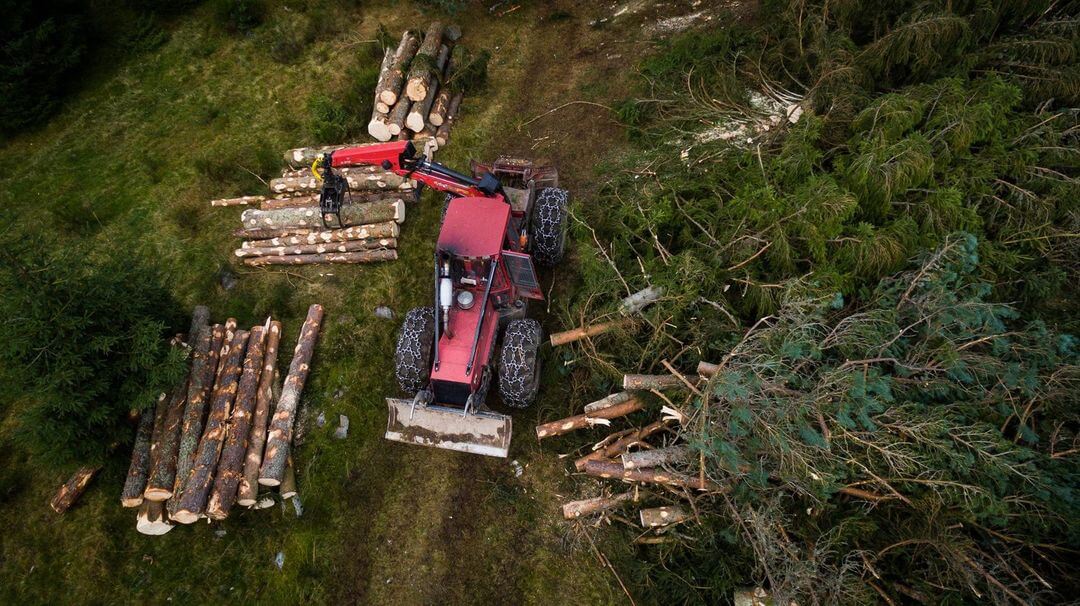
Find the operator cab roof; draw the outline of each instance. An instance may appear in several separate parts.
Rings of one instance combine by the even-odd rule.
[[[498,199],[471,197],[452,198],[449,204],[439,238],[438,250],[459,257],[491,257],[497,255],[502,248],[511,207],[505,202]]]

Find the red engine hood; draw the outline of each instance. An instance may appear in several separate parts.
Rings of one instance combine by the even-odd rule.
[[[473,364],[471,374],[466,374],[477,324],[480,318],[481,305],[477,304],[467,311],[455,307],[450,310],[450,336],[441,333],[438,345],[439,351],[439,367],[431,373],[431,380],[476,384],[479,380],[483,364],[488,358],[495,331],[498,325],[497,314],[493,306],[488,301],[487,321],[478,341],[476,351],[477,363]],[[477,298],[481,297],[483,293],[477,293]]]

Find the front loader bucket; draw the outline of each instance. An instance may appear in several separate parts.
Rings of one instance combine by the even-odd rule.
[[[489,412],[473,412],[463,415],[461,410],[433,405],[413,404],[413,400],[387,398],[389,412],[386,439],[402,442],[503,458],[507,457],[512,431],[512,420],[510,416]]]

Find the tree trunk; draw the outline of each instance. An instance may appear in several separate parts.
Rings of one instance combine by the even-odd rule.
[[[619,479],[631,481],[650,483],[700,490],[718,490],[718,486],[707,480],[703,482],[698,478],[684,475],[650,470],[624,470],[621,464],[614,462],[593,460],[586,463],[583,470],[587,475],[609,479]]]
[[[215,386],[205,430],[197,450],[192,470],[174,519],[178,522],[185,524],[193,523],[204,512],[226,431],[230,407],[235,397],[248,336],[247,331],[239,330],[234,335],[228,347],[228,353],[224,357],[224,369]]]
[[[139,533],[154,536],[162,535],[168,532],[173,528],[173,524],[168,521],[165,515],[166,508],[163,503],[155,501],[145,501],[138,511],[136,528]]]
[[[212,493],[206,510],[209,517],[215,520],[225,519],[235,502],[254,411],[263,363],[266,329],[262,326],[255,326],[250,332],[247,351],[243,364],[243,368],[231,417],[216,473]]]
[[[155,415],[148,411],[143,411],[140,418],[132,453],[132,459],[122,492],[121,503],[123,507],[137,507],[143,503],[143,494],[148,476],[150,459],[150,444],[152,437]]]
[[[556,333],[550,335],[550,342],[552,346],[559,346],[578,341],[586,338],[595,336],[620,328],[626,327],[632,324],[632,320],[627,319],[618,320],[591,325]]]
[[[652,423],[638,430],[634,430],[580,458],[575,461],[575,468],[579,471],[584,471],[585,465],[590,461],[600,461],[612,459],[622,454],[626,449],[635,444],[643,442],[646,438],[666,428],[669,421],[661,420]]]
[[[410,32],[406,31],[393,54],[393,59],[385,78],[380,78],[380,84],[376,90],[376,98],[387,106],[393,106],[400,97],[405,78],[405,74],[420,44],[419,38]]]
[[[284,208],[293,208],[309,206],[318,206],[319,202],[319,196],[315,194],[305,196],[289,197],[268,199],[260,203],[259,208],[262,210],[274,210]]]
[[[584,412],[588,414],[619,404],[623,403],[629,400],[633,397],[629,392],[623,391],[606,397],[585,405]]]
[[[438,56],[435,62],[434,71],[435,76],[428,83],[425,96],[415,102],[406,118],[406,126],[415,133],[423,130],[425,122],[438,93],[439,83],[446,67],[450,52],[449,46],[444,45],[440,47]]]
[[[450,130],[453,125],[463,98],[463,94],[459,92],[453,97],[447,110],[445,122],[437,128],[435,140],[440,149],[446,146],[450,138]]]
[[[284,499],[289,499],[297,495],[297,488],[294,463],[293,457],[290,455],[288,458],[285,473],[279,488],[280,496]]]
[[[413,101],[419,101],[425,98],[432,80],[438,75],[435,69],[436,60],[443,42],[444,27],[442,23],[437,21],[430,24],[420,45],[410,68],[407,82],[405,86],[406,96]]]
[[[579,429],[596,425],[608,425],[607,420],[624,416],[642,409],[645,405],[639,400],[635,398],[621,403],[586,414],[579,415],[543,424],[537,426],[536,431],[538,439],[565,434]]]
[[[639,513],[641,525],[646,528],[656,528],[685,521],[691,518],[690,512],[683,507],[679,506],[663,506],[654,508],[641,509]]]
[[[238,491],[237,503],[242,506],[250,507],[256,504],[258,488],[258,477],[267,431],[267,424],[274,388],[277,382],[277,365],[278,349],[281,332],[281,322],[272,321],[267,336],[262,369],[257,390],[256,403],[252,419],[252,425],[246,450],[243,472]]]
[[[307,254],[303,255],[268,256],[245,258],[242,263],[249,266],[286,265],[337,264],[361,264],[396,260],[398,256],[397,249],[380,249],[372,250],[342,253]]]
[[[402,132],[406,118],[412,106],[412,101],[405,97],[401,97],[395,105],[391,109],[385,119],[386,133],[391,137],[398,135]]]
[[[323,218],[317,205],[312,207],[286,208],[271,210],[249,209],[244,211],[241,218],[245,226],[252,228],[260,227],[279,228],[304,227],[315,228],[324,228]],[[403,222],[405,218],[405,204],[403,198],[387,198],[377,202],[373,202],[343,205],[340,210],[340,220],[344,223],[341,227],[379,223],[388,221]],[[338,216],[329,215],[326,222],[332,225],[336,224]]]
[[[99,466],[87,466],[80,469],[64,484],[60,488],[51,500],[50,505],[54,511],[61,514],[65,513],[75,502],[80,497],[100,468]]]
[[[339,229],[316,231],[300,235],[286,235],[264,239],[247,241],[242,244],[242,248],[253,248],[287,246],[335,242],[343,242],[376,238],[397,238],[400,232],[400,228],[397,223],[391,221],[382,223],[372,224]]]
[[[624,374],[623,388],[627,390],[638,391],[654,389],[661,390],[676,388],[685,388],[686,384],[678,376],[672,375],[656,375]],[[692,375],[686,378],[693,383],[697,382],[698,376]]]
[[[693,453],[688,447],[684,446],[673,447],[645,450],[621,454],[623,468],[629,470],[656,467],[668,464],[682,462],[690,459]]]
[[[412,182],[392,172],[370,172],[366,171],[360,172],[350,171],[344,175],[352,192],[409,190],[413,189]],[[284,177],[271,179],[269,186],[271,192],[275,194],[294,194],[305,195],[316,194],[320,192],[322,185],[321,181],[310,175],[292,178]]]
[[[296,255],[352,252],[385,248],[397,248],[397,238],[374,239],[358,240],[336,243],[305,244],[288,247],[251,247],[236,249],[233,253],[238,257],[244,258],[251,257]]]
[[[213,207],[221,207],[244,206],[259,203],[266,199],[266,196],[257,195],[253,196],[244,196],[233,198],[217,199],[211,200],[210,205]]]
[[[175,498],[170,498],[167,508],[170,516],[174,516],[187,483],[203,428],[203,419],[215,377],[221,347],[224,340],[225,329],[221,324],[203,328],[199,334],[193,356],[192,368],[177,455],[175,476],[172,493]]]
[[[323,317],[323,309],[321,305],[315,304],[310,307],[299,337],[281,395],[276,405],[270,424],[264,458],[259,476],[259,485],[276,486],[281,483],[290,451],[295,414],[305,382],[309,373],[310,365]]]
[[[625,502],[632,499],[632,493],[628,492],[610,497],[597,497],[581,500],[569,502],[562,506],[562,512],[565,519],[574,519],[608,510],[619,506]]]
[[[446,120],[448,111],[452,97],[451,91],[447,87],[442,87],[434,101],[428,115],[428,123],[435,127],[441,126]]]

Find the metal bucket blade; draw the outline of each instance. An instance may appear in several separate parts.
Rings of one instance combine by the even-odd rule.
[[[390,440],[458,451],[505,458],[508,454],[512,430],[512,420],[509,416],[488,412],[471,413],[463,416],[460,410],[435,406],[413,405],[412,400],[387,398],[389,414],[385,438]]]

